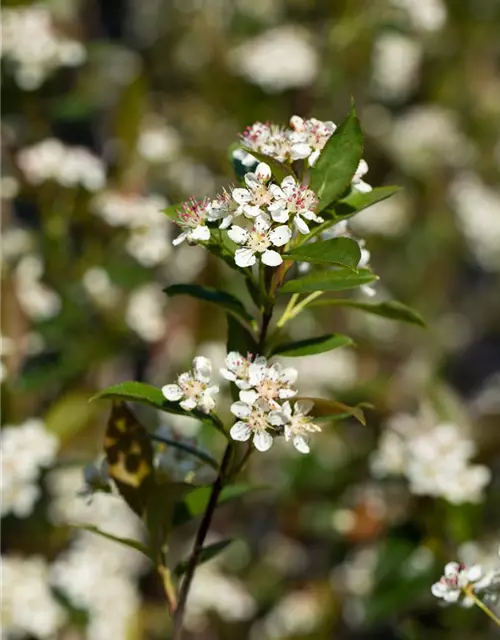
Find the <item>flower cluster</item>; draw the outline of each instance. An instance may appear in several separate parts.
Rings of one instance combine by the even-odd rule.
[[[40,420],[31,419],[18,426],[5,426],[2,430],[0,445],[2,465],[1,516],[11,513],[20,518],[30,515],[37,500],[41,493],[38,481],[41,469],[50,465],[55,458],[59,445],[58,439],[52,434],[46,430],[44,425]]]
[[[34,145],[21,150],[17,156],[18,165],[28,182],[34,185],[39,185],[47,181],[52,180],[65,187],[74,188],[80,185],[89,191],[95,192],[104,187],[106,180],[105,168],[101,160],[83,147],[68,147],[58,140],[53,138],[49,138]]]
[[[178,376],[177,384],[173,384],[165,385],[162,389],[162,393],[168,401],[174,402],[178,402],[183,409],[187,411],[198,409],[207,414],[215,408],[215,401],[213,396],[219,392],[219,387],[215,385],[210,385],[212,370],[211,362],[207,358],[199,356],[193,359],[193,371],[183,373]]]
[[[2,13],[2,24],[1,53],[12,65],[16,82],[23,90],[33,90],[38,88],[52,71],[60,67],[73,67],[81,65],[86,60],[86,51],[82,44],[61,34],[54,28],[53,19],[47,7],[40,4],[36,5],[10,8],[5,8]]]
[[[296,402],[293,408],[288,400],[298,394],[293,385],[297,377],[297,371],[292,368],[284,368],[278,362],[269,365],[265,357],[249,355],[245,357],[237,352],[230,352],[226,359],[226,368],[220,370],[222,375],[240,389],[240,400],[232,404],[231,411],[238,419],[231,429],[230,434],[234,440],[247,441],[252,437],[255,447],[260,451],[267,451],[273,444],[273,435],[284,434],[286,440],[292,440],[294,446],[301,453],[309,453],[307,437],[309,433],[320,431],[320,427],[314,424],[311,417],[307,415],[313,407],[312,402]]]
[[[235,188],[230,191],[224,191],[212,201],[197,201],[193,199],[184,204],[178,215],[177,223],[184,231],[173,241],[176,245],[186,240],[191,243],[208,241],[210,237],[209,223],[219,222],[220,229],[228,229],[228,237],[241,247],[235,251],[235,263],[241,267],[249,267],[256,263],[258,254],[262,263],[271,266],[278,266],[283,260],[280,253],[272,247],[282,247],[288,243],[293,234],[290,224],[302,234],[310,233],[308,222],[322,223],[323,219],[315,214],[317,199],[313,191],[302,185],[291,175],[285,177],[280,185],[274,184],[270,167],[264,163],[260,163],[253,172],[245,173],[245,188]],[[246,222],[244,227],[232,223],[237,217],[242,217]]]
[[[378,450],[372,458],[371,463],[372,472],[379,477],[394,474],[404,474],[410,483],[410,489],[413,494],[441,497],[455,504],[467,502],[480,502],[484,488],[490,480],[491,473],[485,465],[474,465],[469,462],[476,452],[475,443],[464,436],[456,425],[449,423],[431,423],[405,415],[398,415],[391,420],[381,438]]]
[[[431,590],[433,595],[444,600],[449,603],[459,603],[465,607],[470,607],[474,605],[474,600],[470,593],[479,594],[486,600],[490,602],[495,602],[498,600],[500,591],[500,569],[491,570],[486,572],[480,565],[474,565],[467,567],[464,563],[450,562],[444,567],[444,574],[439,581],[432,585]]]
[[[307,160],[308,166],[314,166],[322,150],[330,137],[336,129],[336,125],[331,121],[324,122],[314,118],[304,119],[298,116],[293,116],[290,121],[290,128],[286,129],[269,123],[257,122],[247,128],[240,137],[243,146],[251,156],[252,151],[265,154],[282,162],[289,162],[299,160]],[[361,179],[369,170],[366,162],[362,159],[352,180],[352,187],[357,190],[363,192],[371,191],[372,187]]]

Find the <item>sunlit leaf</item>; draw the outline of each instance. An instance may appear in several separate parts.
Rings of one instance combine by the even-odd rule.
[[[314,243],[301,245],[283,254],[284,259],[319,264],[330,264],[350,268],[355,270],[361,258],[361,253],[359,245],[356,241],[349,238],[333,238]]]
[[[375,304],[371,303],[366,303],[353,300],[341,299],[334,299],[322,298],[311,303],[311,306],[346,306],[358,309],[368,313],[374,314],[379,316],[420,326],[425,327],[426,325],[423,319],[416,311],[405,305],[396,301],[389,301]]]
[[[308,293],[318,291],[332,292],[357,288],[363,285],[368,284],[379,278],[368,269],[360,269],[356,272],[346,268],[338,268],[340,269],[324,270],[315,272],[287,282],[280,288],[279,293]]]

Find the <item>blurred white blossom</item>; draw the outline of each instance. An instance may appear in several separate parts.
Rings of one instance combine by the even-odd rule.
[[[45,559],[40,556],[22,557],[14,555],[5,555],[1,558],[2,592],[1,617],[3,638],[22,638],[26,636],[43,639],[53,639],[66,622],[67,614],[52,593],[49,584],[50,569]]]
[[[27,6],[7,7],[2,10],[2,25],[1,54],[12,68],[15,80],[20,88],[28,91],[37,89],[53,71],[59,67],[73,67],[81,65],[86,60],[86,51],[82,44],[77,41],[67,37],[55,27],[49,8],[42,4],[34,4]]]
[[[447,17],[447,12],[446,5],[443,0],[391,0],[394,7],[399,8],[405,12],[411,25],[418,30],[432,32],[438,31],[446,25]]]
[[[420,67],[422,55],[422,47],[418,41],[396,32],[388,32],[379,36],[375,42],[372,57],[372,85],[374,94],[384,101],[404,101],[415,89],[419,79]]]
[[[236,73],[245,77],[251,82],[260,86],[265,90],[271,93],[280,92],[290,88],[307,86],[313,82],[318,72],[318,58],[317,53],[310,41],[312,36],[300,26],[287,25],[269,30],[258,36],[241,44],[230,52],[229,61]]]
[[[483,498],[483,492],[491,477],[491,473],[487,466],[470,464],[470,460],[476,453],[475,443],[466,437],[456,425],[402,414],[393,417],[382,434],[377,451],[373,455],[371,461],[372,472],[379,477],[393,474],[406,476],[409,482],[410,490],[414,494],[441,497],[455,504],[467,502],[480,502]]]
[[[11,513],[20,518],[26,517],[30,515],[41,492],[38,482],[41,470],[51,465],[55,458],[59,447],[59,441],[55,435],[47,431],[43,422],[38,419],[30,419],[17,426],[7,425],[2,428],[0,439],[1,467],[2,471],[1,496],[1,516]]]
[[[169,161],[175,158],[180,147],[180,136],[174,128],[163,124],[159,119],[152,117],[144,119],[141,125],[137,142],[137,150],[139,155],[150,163],[161,163]]]
[[[465,607],[470,607],[474,606],[474,599],[470,595],[479,593],[486,601],[495,602],[498,600],[500,588],[500,569],[485,572],[480,565],[467,566],[463,563],[451,562],[444,567],[444,574],[439,581],[433,584],[431,588],[433,595],[444,600],[449,603],[459,603]]]
[[[314,632],[324,617],[324,608],[318,595],[313,592],[305,591],[293,591],[282,597],[264,619],[262,624],[263,636],[258,636],[274,640],[282,640],[289,637],[305,636]]]
[[[103,188],[106,182],[106,173],[102,160],[83,147],[68,147],[55,138],[50,138],[31,146],[23,149],[17,155],[18,166],[30,184],[39,185],[47,181],[52,180],[67,188],[74,188],[80,185],[89,191],[94,192]]]
[[[43,320],[51,318],[57,315],[61,309],[61,300],[58,294],[42,281],[42,277],[44,272],[44,266],[41,258],[33,254],[26,254],[19,262],[16,267],[15,274],[15,278],[16,294],[21,307],[28,317],[34,320]]]
[[[130,293],[125,314],[126,321],[130,328],[134,330],[141,338],[147,342],[155,342],[159,340],[164,336],[166,327],[164,309],[165,309],[166,297],[160,287],[155,284],[145,284],[135,289]]]
[[[113,284],[107,271],[100,267],[92,267],[83,274],[82,281],[83,286],[87,292],[96,303],[103,307],[113,307],[118,303],[120,296],[120,290],[117,286]]]

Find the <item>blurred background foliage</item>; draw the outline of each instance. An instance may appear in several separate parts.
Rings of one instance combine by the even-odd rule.
[[[302,390],[352,403],[370,402],[366,427],[349,420],[326,428],[306,458],[278,446],[251,461],[245,481],[271,486],[219,510],[213,535],[238,538],[219,559],[202,567],[194,586],[188,620],[192,638],[399,639],[493,637],[493,631],[480,612],[440,607],[429,590],[447,560],[494,562],[499,520],[500,382],[500,75],[500,2],[496,0],[94,0],[58,0],[37,4],[4,0],[2,54],[2,422],[17,426],[37,417],[57,439],[58,456],[35,479],[40,495],[31,506],[16,511],[10,474],[18,463],[4,455],[3,579],[6,604],[1,611],[7,637],[110,638],[165,638],[169,619],[154,574],[131,551],[66,526],[68,522],[92,522],[129,538],[141,535],[131,515],[99,493],[90,504],[76,494],[83,486],[81,467],[99,457],[105,420],[102,407],[87,400],[100,387],[133,378],[161,386],[201,353],[221,365],[225,352],[225,319],[216,309],[183,297],[168,299],[161,289],[176,282],[196,281],[238,292],[241,282],[196,247],[171,248],[174,227],[159,210],[190,196],[210,196],[235,181],[227,150],[244,128],[257,120],[286,124],[293,114],[340,122],[354,96],[364,131],[370,185],[399,184],[402,192],[356,216],[352,227],[371,252],[379,298],[394,298],[419,309],[429,325],[426,330],[332,306],[305,313],[289,327],[294,340],[313,330],[345,331],[354,337],[357,346],[294,361]],[[368,464],[387,421],[398,412],[418,415],[422,408],[438,422],[453,422],[476,443],[477,459],[493,473],[482,498],[471,504],[412,494],[405,479],[376,478]],[[168,419],[146,411],[147,425],[198,438],[204,446],[220,451],[218,436],[185,421]],[[173,545],[180,555],[192,531],[182,531]],[[460,484],[461,476],[449,468],[450,482]]]

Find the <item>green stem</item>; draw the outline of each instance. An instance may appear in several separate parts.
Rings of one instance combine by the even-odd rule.
[[[475,594],[473,590],[473,586],[469,585],[465,590],[466,595],[473,600],[475,605],[479,608],[500,628],[500,618],[497,617],[494,612],[489,609]]]
[[[281,317],[277,322],[276,327],[280,328],[284,326],[288,320],[289,316],[293,309],[295,304],[299,298],[300,294],[296,293],[291,296],[291,297]]]

